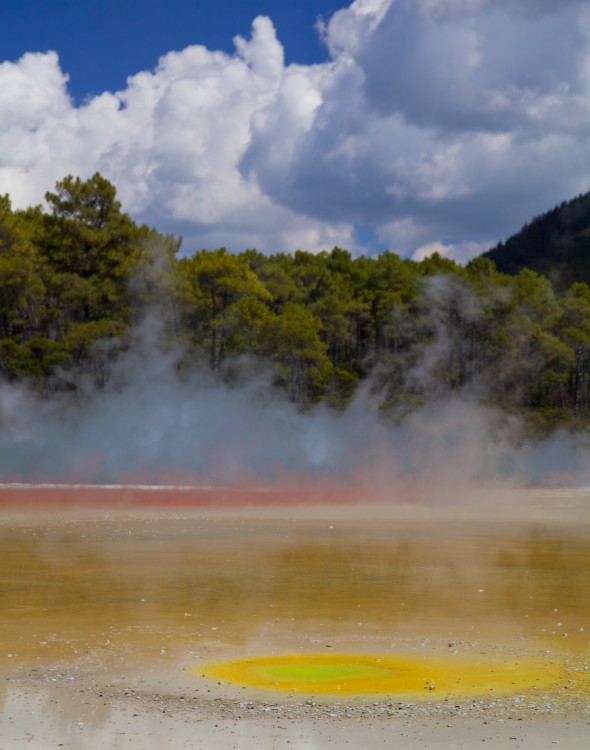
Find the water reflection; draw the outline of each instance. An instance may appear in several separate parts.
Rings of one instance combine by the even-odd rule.
[[[196,655],[216,649],[238,653],[278,652],[285,647],[305,652],[313,642],[349,650],[374,650],[374,638],[389,646],[429,638],[521,645],[526,638],[528,647],[576,651],[588,647],[590,619],[590,548],[588,535],[573,527],[561,527],[443,522],[336,523],[335,529],[325,521],[283,521],[186,516],[170,518],[156,516],[73,519],[46,522],[22,521],[0,526],[0,594],[2,603],[0,650],[7,673],[65,659],[80,663],[86,658],[111,669],[132,656],[156,663],[173,653],[191,651]]]

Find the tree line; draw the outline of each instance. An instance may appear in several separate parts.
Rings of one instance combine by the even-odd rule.
[[[463,267],[436,254],[418,263],[390,252],[356,257],[337,247],[329,251],[264,254],[252,249],[234,255],[222,248],[179,257],[181,240],[136,223],[122,210],[114,187],[98,173],[86,181],[68,176],[46,195],[47,206],[13,211],[8,196],[0,197],[0,376],[6,381],[25,381],[46,396],[60,389],[78,393],[83,383],[102,388],[113,378],[113,362],[133,344],[134,332],[150,314],[159,321],[155,337],[161,351],[175,352],[179,378],[204,368],[231,386],[265,372],[269,385],[304,410],[320,403],[343,410],[360,390],[377,403],[385,417],[399,419],[433,399],[460,393],[520,417],[532,433],[542,435],[560,426],[583,427],[590,421],[590,287],[579,281],[558,292],[547,277],[525,267],[512,275],[498,272],[492,260],[482,255]]]

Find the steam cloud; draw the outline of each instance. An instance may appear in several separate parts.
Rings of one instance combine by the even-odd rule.
[[[89,390],[74,401],[64,394],[44,401],[24,387],[5,383],[0,386],[0,481],[24,481],[113,483],[123,481],[230,484],[243,482],[266,484],[282,480],[355,482],[370,499],[401,499],[408,486],[420,488],[421,495],[454,496],[462,490],[500,483],[511,484],[550,481],[580,485],[590,481],[587,443],[561,432],[542,444],[517,446],[519,428],[464,395],[452,399],[436,400],[395,426],[383,420],[367,391],[362,391],[344,413],[321,406],[304,415],[273,390],[264,376],[252,377],[246,385],[230,387],[213,380],[206,371],[194,371],[188,378],[177,375],[176,358],[154,348],[160,324],[148,317],[133,347],[117,359],[107,387]]]

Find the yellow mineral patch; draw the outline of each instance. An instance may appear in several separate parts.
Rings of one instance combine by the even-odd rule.
[[[212,664],[198,670],[203,675],[220,680],[258,688],[315,694],[344,693],[362,695],[376,694],[406,696],[431,700],[448,696],[507,695],[528,691],[535,688],[551,691],[566,681],[561,665],[536,657],[516,657],[511,660],[499,661],[453,656],[436,658],[407,655],[381,657],[376,655],[331,655],[288,655],[247,659]]]

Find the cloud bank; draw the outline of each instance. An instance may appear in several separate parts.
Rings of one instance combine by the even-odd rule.
[[[422,258],[432,248],[463,261],[516,230],[532,216],[590,188],[590,9],[584,0],[356,0],[318,27],[331,56],[326,64],[285,66],[282,46],[269,17],[255,18],[250,39],[236,37],[233,56],[197,45],[163,55],[155,69],[131,75],[124,90],[96,95],[77,107],[68,95],[68,78],[55,52],[30,52],[17,61],[0,63],[0,193],[9,193],[16,208],[39,203],[47,190],[68,173],[86,178],[98,170],[116,185],[125,210],[138,220],[185,237],[184,252],[224,246],[236,251],[251,247],[267,252],[330,248],[336,244],[358,252],[385,248]]]

